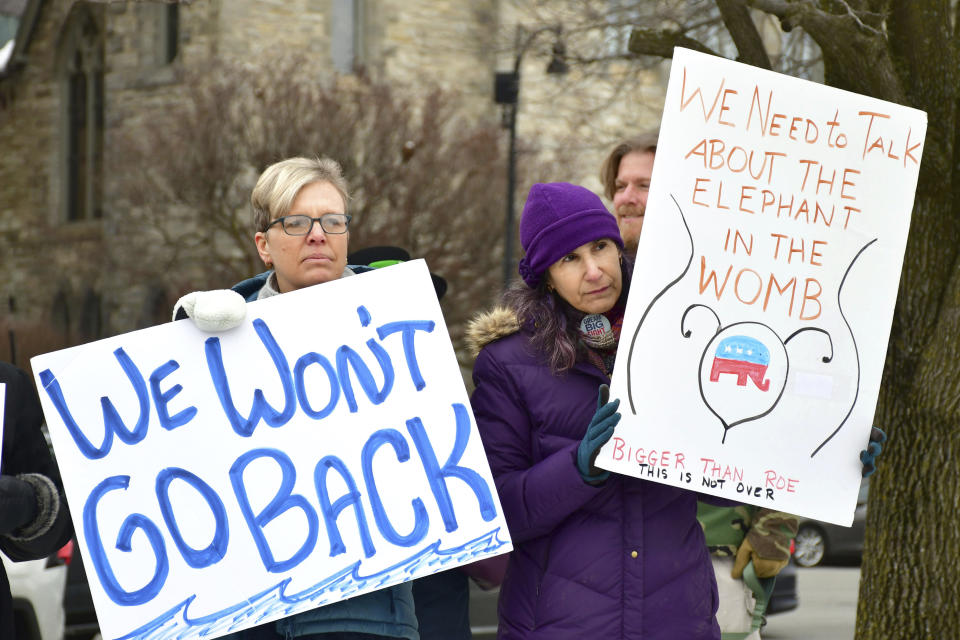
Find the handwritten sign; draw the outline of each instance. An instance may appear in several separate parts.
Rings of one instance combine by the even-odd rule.
[[[687,50],[675,50],[645,221],[611,391],[622,400],[624,419],[598,459],[598,466],[622,473],[850,526],[862,471],[857,452],[865,448],[873,418],[903,258],[926,127],[925,113]]]
[[[210,638],[510,550],[509,536],[453,351],[425,263],[415,261],[250,303],[243,326],[218,334],[202,334],[188,319],[33,358],[32,362],[87,568],[104,638]]]

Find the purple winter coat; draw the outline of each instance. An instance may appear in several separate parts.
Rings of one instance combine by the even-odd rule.
[[[478,320],[473,329],[476,347],[486,344],[479,353],[473,374],[476,387],[471,402],[515,548],[500,592],[498,638],[534,640],[599,639],[685,640],[720,639],[720,630],[715,618],[718,604],[717,587],[702,530],[696,519],[697,493],[613,473],[600,488],[584,483],[575,466],[576,450],[597,407],[598,386],[610,379],[593,365],[581,362],[560,378],[531,352],[528,335],[497,313],[513,315],[503,309]],[[515,332],[501,338],[508,326]]]

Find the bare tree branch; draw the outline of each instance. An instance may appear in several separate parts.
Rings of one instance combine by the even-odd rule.
[[[446,278],[450,287],[443,301],[447,325],[456,344],[461,344],[467,320],[478,308],[486,305],[499,290],[503,240],[502,219],[505,203],[504,133],[495,121],[468,114],[459,95],[443,89],[389,82],[362,75],[316,82],[321,75],[315,61],[299,56],[241,64],[224,62],[189,80],[181,98],[128,135],[114,139],[112,200],[125,215],[121,243],[128,249],[112,269],[136,281],[164,281],[173,300],[186,290],[224,287],[263,269],[254,248],[249,195],[259,173],[268,165],[284,157],[326,155],[340,161],[350,188],[351,248],[396,244],[429,263],[431,271]],[[521,147],[530,161],[518,163],[518,185],[544,180],[559,174],[558,164],[537,154],[531,144]],[[254,73],[274,78],[253,92],[244,81]]]
[[[814,20],[830,20],[838,22],[848,22],[856,26],[862,33],[873,36],[886,37],[881,28],[868,25],[864,20],[877,24],[882,24],[883,14],[865,11],[856,12],[846,0],[832,0],[841,13],[831,13],[824,10],[811,0],[728,0],[734,3],[745,4],[779,18],[786,31],[790,30],[793,26],[802,26],[803,22]]]
[[[739,52],[738,60],[747,64],[770,70],[772,65],[761,38],[745,4],[737,0],[715,0],[725,24]]]
[[[784,31],[800,26],[820,47],[824,57],[825,82],[833,86],[903,104],[907,103],[905,91],[893,62],[885,33],[866,25],[858,17],[847,12],[849,4],[837,5],[840,14],[829,13],[810,0],[736,0],[780,18]]]
[[[838,4],[846,10],[847,17],[851,18],[860,29],[864,32],[883,37],[886,37],[882,30],[869,26],[863,22],[858,14],[850,6],[845,0],[835,0]],[[873,15],[874,19],[880,16]]]
[[[674,47],[682,47],[709,54],[719,56],[719,54],[708,47],[678,31],[668,30],[658,30],[635,27],[631,33],[628,49],[631,53],[639,55],[651,55],[666,58],[672,58]]]

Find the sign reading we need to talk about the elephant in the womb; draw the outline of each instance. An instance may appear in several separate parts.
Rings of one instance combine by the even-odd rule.
[[[847,526],[851,524],[861,476],[860,451],[866,447],[875,410],[901,270],[926,128],[926,115],[920,111],[679,48],[673,59],[643,230],[610,393],[621,400],[622,421],[598,458],[597,465],[617,472]]]
[[[428,270],[421,259],[248,304],[244,324],[223,333],[202,333],[188,319],[37,357],[32,360],[104,638],[210,638],[511,550],[509,535]]]

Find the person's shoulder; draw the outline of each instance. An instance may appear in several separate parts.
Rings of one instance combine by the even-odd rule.
[[[12,378],[17,376],[19,369],[13,365],[6,362],[0,361],[0,380],[4,380]]]
[[[234,285],[231,289],[239,294],[248,302],[255,300],[257,295],[268,279],[272,271],[267,271],[242,281]]]
[[[493,344],[503,342],[505,338],[514,337],[514,341],[520,336],[520,325],[514,311],[508,308],[498,306],[488,311],[477,314],[468,324],[465,339],[471,354],[475,357],[483,350]]]
[[[28,374],[17,366],[0,360],[0,383],[10,384],[13,383],[20,383],[23,381],[28,379]]]
[[[355,274],[359,274],[377,270],[376,268],[365,265],[356,265],[350,264],[346,267]]]
[[[531,343],[531,335],[528,329],[518,322],[516,316],[511,310],[496,309],[476,317],[467,330],[467,342],[472,354],[476,358],[474,367],[483,371],[504,368],[516,371],[549,370]]]

